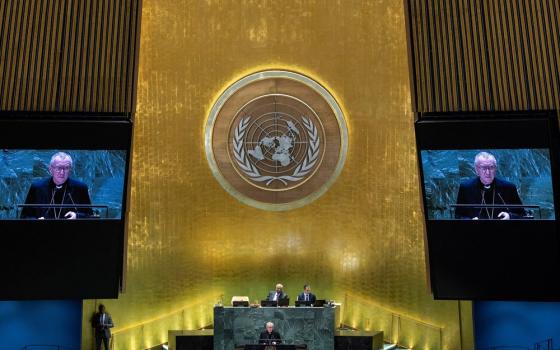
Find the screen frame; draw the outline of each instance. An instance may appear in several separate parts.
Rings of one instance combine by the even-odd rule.
[[[541,289],[534,291],[521,288],[517,290],[505,290],[505,286],[511,287],[508,280],[503,279],[501,288],[499,278],[494,285],[486,289],[469,288],[465,282],[463,291],[458,287],[463,282],[459,276],[443,275],[441,252],[448,253],[442,246],[443,242],[454,244],[449,239],[449,231],[464,243],[469,244],[469,240],[479,240],[490,236],[488,255],[494,249],[504,245],[519,253],[523,252],[523,239],[530,239],[519,234],[514,233],[517,245],[498,235],[487,236],[489,232],[505,226],[499,222],[490,221],[472,222],[468,220],[451,220],[429,219],[426,197],[426,189],[421,152],[426,150],[509,149],[549,149],[552,187],[554,204],[555,220],[514,220],[524,222],[523,227],[542,227],[546,232],[539,232],[539,238],[543,244],[549,244],[548,250],[555,256],[551,259],[547,256],[547,266],[527,263],[529,267],[538,267],[550,272],[560,268],[560,241],[558,233],[558,224],[560,208],[559,193],[560,185],[559,170],[560,160],[559,156],[560,138],[557,111],[529,111],[527,112],[469,112],[421,113],[416,114],[415,129],[421,203],[424,219],[425,252],[429,285],[435,299],[496,300],[560,300],[560,283],[555,283],[549,290]],[[461,259],[468,259],[465,266],[479,268],[484,267],[472,257],[464,254],[456,257],[449,253],[446,262],[457,262]],[[499,264],[499,260],[492,260],[493,256],[487,255],[489,264]],[[496,250],[498,259],[502,253],[508,259],[507,253]],[[442,278],[455,279],[451,284]],[[482,273],[481,280],[488,280]],[[505,225],[512,225],[512,221]],[[471,237],[468,232],[474,233]]]
[[[0,226],[7,247],[0,258],[0,270],[11,279],[0,287],[0,300],[79,299],[117,298],[124,285],[124,271],[126,255],[127,225],[129,208],[133,123],[128,115],[110,114],[66,113],[20,113],[2,112],[0,116],[0,148],[6,149],[49,150],[121,150],[126,152],[122,198],[121,217],[113,219],[81,219],[70,223],[57,220],[0,220]],[[39,249],[33,242],[43,241],[44,231],[57,230],[60,246],[45,244],[56,254],[67,254],[76,260],[56,265],[50,261],[45,261],[41,264],[32,264],[34,257],[29,255],[30,263],[20,258],[26,253]],[[51,283],[39,285],[24,275],[39,271],[52,275]],[[98,265],[102,278],[93,276],[92,266],[103,258],[103,250],[97,252],[92,245],[97,243],[107,251],[107,257],[110,261]],[[78,271],[75,266],[82,266],[82,272]],[[41,250],[36,255],[44,257]]]
[[[420,184],[422,197],[422,207],[424,218],[428,221],[424,174],[422,164],[422,150],[429,150],[514,149],[548,149],[550,157],[552,188],[555,207],[555,218],[559,218],[560,210],[559,206],[560,202],[560,135],[558,119],[556,111],[536,111],[532,112],[495,112],[491,113],[471,112],[418,113],[415,124],[416,145]],[[471,134],[483,125],[487,132],[492,132],[496,135],[500,135],[500,128],[506,125],[514,128],[508,129],[508,137],[496,137],[490,141],[470,138],[466,136]],[[543,137],[537,133],[544,128],[549,131]],[[436,134],[437,138],[429,137]]]
[[[26,148],[25,149],[17,148],[5,148],[3,149],[18,151],[51,151],[51,154],[62,151],[67,153],[74,157],[74,152],[117,151],[124,153],[124,162],[123,173],[122,192],[120,200],[121,208],[119,217],[110,218],[106,217],[97,218],[94,220],[122,220],[125,214],[124,210],[127,198],[127,182],[129,174],[130,152],[128,149],[94,149],[90,148],[86,149],[61,149],[39,148],[30,149]],[[5,218],[0,218],[0,222],[8,220],[26,220],[19,217],[23,208],[18,206],[16,210],[17,217],[7,219]],[[71,171],[69,178],[82,180],[78,177],[73,176],[74,171]],[[95,208],[95,204],[91,202],[92,208]],[[80,221],[88,219],[89,218],[81,218]],[[44,220],[53,220],[48,218]],[[79,204],[77,208],[81,208]],[[101,204],[100,207],[104,207]],[[37,179],[31,182],[38,180]]]
[[[447,151],[474,150],[469,148],[441,149],[416,149],[419,151],[417,152],[419,172],[421,181],[422,205],[423,214],[426,221],[431,221],[448,220],[452,221],[457,220],[463,220],[454,218],[446,219],[430,219],[428,203],[426,199],[426,186],[422,152],[438,150]],[[550,184],[553,195],[554,209],[554,219],[530,219],[533,220],[555,220],[559,212],[556,206],[557,202],[554,189],[555,184],[553,172],[553,164],[556,164],[552,160],[552,151],[549,147],[539,148],[525,148],[521,147],[519,148],[500,149],[496,148],[485,148],[482,150],[491,152],[494,151],[509,151],[522,150],[544,150],[548,151],[549,163],[551,169],[550,176],[551,183]],[[560,188],[560,185],[556,184],[556,188]],[[528,203],[527,207],[531,206]],[[518,220],[525,220],[523,219],[515,219]]]

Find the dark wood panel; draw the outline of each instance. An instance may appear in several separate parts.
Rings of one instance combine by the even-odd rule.
[[[4,111],[108,112],[132,113],[134,109],[134,92],[136,76],[139,25],[141,0],[23,0],[23,1],[0,1],[0,109]]]
[[[414,110],[418,112],[447,111],[478,111],[556,109],[560,107],[559,47],[560,43],[560,31],[559,26],[560,4],[554,0],[514,0],[510,1],[494,0],[405,0],[412,90]]]

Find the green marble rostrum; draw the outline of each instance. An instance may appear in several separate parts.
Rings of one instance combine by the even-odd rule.
[[[334,350],[335,319],[339,308],[335,307],[316,308],[306,307],[260,307],[256,308],[246,307],[214,307],[214,350],[233,350],[237,346],[258,343],[260,333],[265,330],[265,324],[270,321],[274,323],[274,329],[279,332],[285,344],[307,344],[308,350]]]

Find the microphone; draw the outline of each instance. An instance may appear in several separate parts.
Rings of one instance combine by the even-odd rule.
[[[500,193],[501,192],[497,192],[498,195],[500,199],[504,205],[507,205],[504,200]]]
[[[49,203],[50,205],[54,205],[55,203],[54,198],[55,200],[55,194],[56,190],[54,189],[52,190],[51,199]],[[43,217],[46,217],[50,210],[53,209],[54,215],[55,216],[56,216],[56,212],[55,208],[50,207],[44,212]],[[44,208],[43,209],[44,211]]]
[[[500,193],[501,192],[497,192],[498,196],[504,205],[508,205],[507,204],[504,200]],[[506,208],[509,213],[510,209],[508,208]]]
[[[500,199],[504,205],[508,205],[507,204],[501,195],[500,192],[497,192],[498,195]],[[508,210],[509,212],[509,208],[505,208]]]
[[[71,192],[68,192],[68,195],[71,201],[74,206],[74,208],[76,211],[76,216],[78,216],[78,210],[76,206],[76,204],[73,200],[72,195],[71,197]]]
[[[485,197],[485,191],[483,188],[481,191],[481,202],[480,204],[481,206],[479,210],[478,218],[480,218],[482,213],[483,205],[486,205],[484,197]]]
[[[275,334],[270,334],[268,339],[266,339],[267,343],[270,344],[276,343],[277,344],[281,342],[281,340],[279,339],[275,339],[277,338],[273,335]]]

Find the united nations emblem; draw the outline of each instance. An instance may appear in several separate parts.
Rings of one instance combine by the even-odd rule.
[[[268,71],[257,73],[244,78],[230,86],[218,99],[211,110],[205,130],[206,151],[208,160],[215,177],[227,191],[243,202],[262,209],[273,210],[286,210],[302,206],[323,194],[341,171],[347,147],[347,131],[342,111],[330,93],[314,80],[294,72],[282,71]]]
[[[232,134],[229,150],[233,157],[233,162],[240,175],[246,178],[252,184],[263,189],[285,190],[296,186],[312,175],[314,170],[319,167],[324,150],[321,146],[321,141],[325,136],[317,116],[303,115],[305,105],[292,97],[275,94],[270,94],[260,97],[254,101],[260,107],[267,103],[272,111],[261,114],[258,110],[252,110],[251,106],[246,106],[242,114],[235,123]],[[292,113],[282,109],[290,105],[300,107]],[[269,101],[260,101],[264,99]]]

